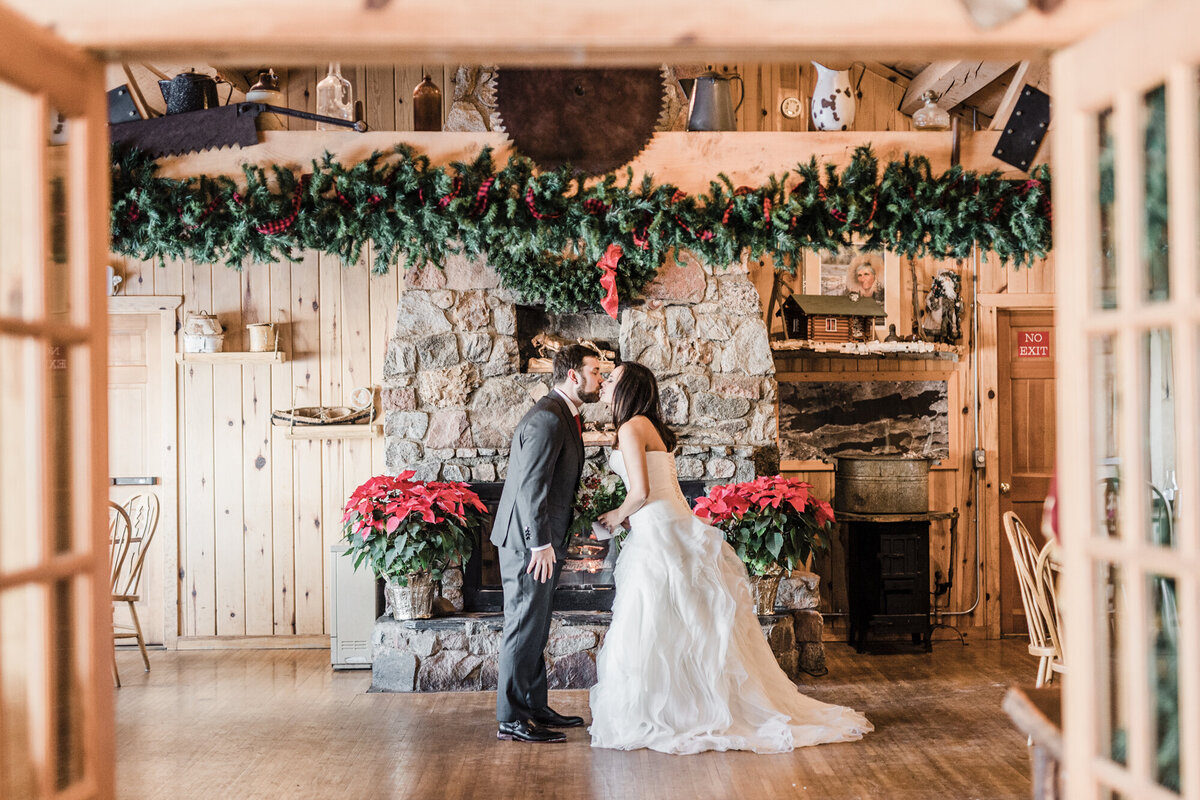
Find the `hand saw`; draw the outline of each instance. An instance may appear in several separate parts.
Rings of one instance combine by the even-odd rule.
[[[364,133],[367,129],[366,123],[350,121],[262,103],[242,102],[215,108],[167,115],[150,119],[110,125],[110,140],[112,144],[138,148],[154,157],[168,156],[238,145],[244,147],[258,144],[256,120],[259,114],[270,112],[346,127]]]

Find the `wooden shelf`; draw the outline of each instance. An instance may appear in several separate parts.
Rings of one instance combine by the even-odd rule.
[[[772,340],[771,345],[772,351],[777,355],[785,356],[791,354],[809,357],[836,358],[889,358],[919,360],[924,359],[935,359],[957,361],[964,351],[963,347],[940,343],[924,342],[862,342],[832,343],[809,340]]]
[[[361,439],[374,438],[382,434],[382,423],[375,423],[363,424],[350,424],[312,425],[278,426],[285,429],[285,439],[292,440],[321,440],[344,439]]]
[[[287,361],[287,355],[281,351],[261,352],[238,352],[192,353],[177,353],[176,358],[179,363],[191,362],[196,363],[231,364],[235,363],[244,364],[280,364]]]

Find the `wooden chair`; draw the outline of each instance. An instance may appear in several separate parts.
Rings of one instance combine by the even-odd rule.
[[[121,505],[110,501],[109,506],[110,582],[110,592],[115,594],[117,585],[125,566],[132,536],[133,528],[129,515]],[[112,665],[114,682],[117,687],[121,686],[118,672],[114,646]]]
[[[1050,663],[1051,673],[1065,673],[1065,666],[1061,618],[1057,601],[1057,584],[1059,567],[1055,558],[1058,545],[1055,540],[1049,539],[1038,554],[1034,574],[1036,584],[1038,605],[1046,622],[1055,654]]]
[[[1051,666],[1056,660],[1061,664],[1061,653],[1055,643],[1047,613],[1044,609],[1045,601],[1041,599],[1036,574],[1039,553],[1027,529],[1014,512],[1008,511],[1002,519],[1013,556],[1021,592],[1030,642],[1028,648],[1029,653],[1038,658],[1038,670],[1035,686],[1039,688],[1051,680],[1055,671]]]
[[[127,603],[133,626],[114,624],[114,639],[135,638],[139,647],[146,671],[151,669],[135,605],[140,598],[140,582],[146,556],[157,528],[159,513],[159,502],[156,496],[151,494],[138,494],[128,499],[123,510],[129,523],[130,533],[127,544],[127,552],[114,576],[112,594],[113,603]],[[114,652],[114,674],[116,669]],[[119,687],[119,676],[115,676]]]

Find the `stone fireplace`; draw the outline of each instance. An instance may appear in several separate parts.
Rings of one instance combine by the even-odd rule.
[[[496,496],[507,473],[509,443],[521,415],[551,389],[551,375],[527,370],[533,336],[540,332],[571,340],[582,338],[610,345],[620,360],[639,360],[658,375],[665,418],[678,435],[677,464],[681,480],[696,496],[714,484],[748,480],[779,471],[776,438],[777,383],[759,293],[749,278],[745,260],[717,270],[684,251],[677,262],[671,256],[642,299],[622,307],[617,321],[603,314],[550,314],[508,293],[484,262],[454,256],[442,268],[428,267],[408,272],[385,362],[382,394],[387,471],[414,470],[418,479],[467,481]],[[397,691],[494,688],[499,625],[498,583],[489,579],[488,549],[480,546],[467,569],[466,593],[458,573],[444,585],[444,595],[462,616],[404,623],[381,617],[375,633],[375,689]],[[582,688],[594,681],[594,655],[606,629],[612,586],[588,586],[585,578],[561,582],[548,658],[554,688]],[[764,619],[764,629],[789,673],[824,667],[815,586],[800,581],[783,588],[796,611]],[[607,470],[605,436],[589,433],[586,470]],[[608,406],[596,402],[581,409],[586,427],[600,431],[611,424]]]

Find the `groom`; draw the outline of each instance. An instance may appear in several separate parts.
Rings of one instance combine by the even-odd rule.
[[[504,598],[504,627],[500,652],[497,697],[498,739],[540,743],[566,741],[564,733],[549,728],[583,726],[582,717],[560,715],[548,707],[546,670],[543,655],[549,633],[553,595],[558,580],[566,532],[573,516],[573,502],[582,472],[584,453],[579,406],[598,400],[602,376],[595,352],[581,345],[567,345],[553,359],[553,389],[525,414],[515,429],[505,484],[493,525],[491,540],[498,548]]]

